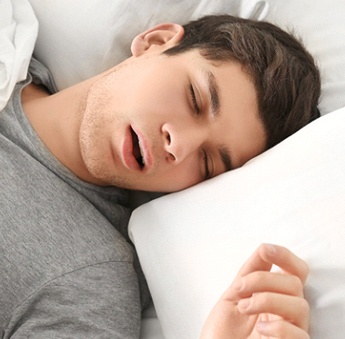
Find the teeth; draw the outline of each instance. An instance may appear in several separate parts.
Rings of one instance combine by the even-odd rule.
[[[133,150],[132,148],[133,155],[136,160],[142,169],[145,165],[144,156],[144,151],[142,150],[141,143],[138,136],[131,127],[132,143]]]
[[[141,160],[143,165],[145,165],[144,153],[141,147],[141,143],[139,139],[138,143],[141,156],[142,159]]]

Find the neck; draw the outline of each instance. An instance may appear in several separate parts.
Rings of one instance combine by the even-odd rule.
[[[83,111],[83,107],[86,97],[88,89],[92,81],[88,80],[79,84],[66,89],[53,95],[49,95],[44,89],[33,84],[25,87],[22,93],[22,105],[25,113],[32,126],[42,141],[51,152],[62,164],[73,172],[80,178],[86,181],[98,184],[91,176],[87,170],[82,159],[79,141],[79,131],[82,119]]]

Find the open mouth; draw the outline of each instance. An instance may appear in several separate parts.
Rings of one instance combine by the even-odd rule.
[[[130,128],[132,137],[133,155],[139,165],[141,169],[143,169],[145,165],[145,162],[139,139],[137,135],[132,128]]]

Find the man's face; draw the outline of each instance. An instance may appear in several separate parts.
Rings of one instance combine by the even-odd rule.
[[[265,144],[265,133],[258,115],[257,99],[254,86],[239,64],[232,62],[215,63],[203,58],[196,49],[176,56],[167,56],[160,53],[153,53],[129,59],[98,79],[91,87],[86,100],[84,114],[80,132],[80,138],[83,160],[91,176],[107,184],[130,189],[151,191],[170,192],[186,188],[231,169],[237,168],[264,150]]]

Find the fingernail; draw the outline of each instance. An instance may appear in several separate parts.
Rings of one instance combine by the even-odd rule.
[[[275,256],[277,251],[276,252],[276,247],[272,244],[266,244],[267,251],[270,256]]]
[[[245,310],[249,308],[251,303],[250,297],[248,300],[248,298],[246,299],[242,299],[238,302],[238,306],[241,310]]]

